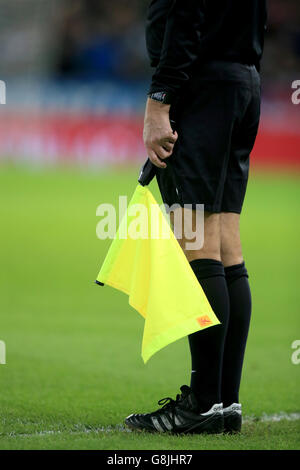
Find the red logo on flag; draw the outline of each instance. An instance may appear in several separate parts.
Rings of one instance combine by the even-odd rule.
[[[208,315],[204,315],[199,317],[198,316],[197,320],[201,327],[205,327],[212,324],[212,320],[210,319]]]

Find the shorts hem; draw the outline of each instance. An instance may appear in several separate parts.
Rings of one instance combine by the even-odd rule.
[[[169,205],[169,207],[173,207],[171,206],[177,204],[183,208],[186,204],[188,206],[193,210],[197,210],[197,206],[202,205],[204,206],[204,212],[217,213],[224,213],[222,212],[231,213],[235,213],[240,214],[242,210],[241,208],[232,207],[230,208],[226,207],[226,208],[218,206],[214,206],[209,204],[201,203],[195,203],[181,202],[176,201],[176,203]],[[170,213],[170,209],[165,212]]]

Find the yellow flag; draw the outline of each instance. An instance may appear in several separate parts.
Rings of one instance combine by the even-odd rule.
[[[213,311],[194,273],[159,206],[149,190],[145,186],[138,185],[105,259],[97,278],[97,282],[109,285],[126,293],[129,297],[129,304],[137,310],[145,319],[142,347],[142,357],[145,363],[156,352],[176,340],[197,331],[220,323]]]

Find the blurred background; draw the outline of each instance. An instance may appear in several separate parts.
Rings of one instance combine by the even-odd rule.
[[[108,287],[101,288],[93,284],[111,241],[96,239],[96,207],[103,202],[118,205],[118,195],[131,195],[137,183],[138,170],[146,158],[142,140],[143,114],[151,73],[146,52],[144,34],[147,0],[0,0],[0,79],[6,82],[6,104],[0,104],[0,339],[6,342],[8,364],[0,366],[0,448],[62,448],[87,446],[87,433],[81,442],[76,441],[76,433],[118,424],[130,413],[151,411],[160,397],[174,395],[182,383],[189,383],[189,354],[186,338],[158,353],[145,367],[140,356],[143,321],[128,305],[126,296]],[[291,363],[292,343],[299,338],[299,247],[300,105],[292,104],[292,82],[300,79],[300,4],[298,0],[269,0],[269,18],[262,69],[262,117],[257,141],[251,157],[251,175],[241,223],[243,246],[253,294],[253,314],[241,392],[245,416],[259,416],[299,412],[299,366]],[[251,428],[244,441],[232,441],[234,448],[285,448],[299,444],[299,432],[280,423],[272,435],[272,423],[258,434]],[[114,436],[101,434],[89,447],[104,448],[168,448],[193,444],[198,449],[199,440],[168,443],[160,437],[132,441],[130,435],[116,432]],[[157,187],[153,181],[151,188],[159,201]],[[218,440],[218,448],[226,448],[226,441]]]
[[[66,161],[97,165],[125,162],[140,162],[144,154],[141,136],[141,120],[151,72],[145,48],[144,31],[147,0],[114,0],[113,9],[110,0],[0,0],[1,13],[0,26],[1,52],[0,76],[7,84],[7,105],[1,107],[0,158],[44,163]],[[284,164],[296,164],[299,160],[299,108],[291,103],[292,82],[300,77],[300,4],[295,0],[269,0],[269,17],[265,51],[262,67],[263,87],[263,103],[260,133],[253,156],[253,163]]]

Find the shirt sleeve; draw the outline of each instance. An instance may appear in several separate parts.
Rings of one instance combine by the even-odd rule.
[[[155,72],[152,77],[149,93],[153,93],[159,91],[165,91],[175,97],[180,91],[185,83],[190,79],[192,66],[196,61],[201,32],[201,27],[204,21],[203,2],[199,0],[173,0],[169,9],[167,16],[164,35],[160,57]]]
[[[151,67],[157,67],[159,62],[160,58],[165,31],[168,12],[173,3],[173,0],[151,0],[147,10],[146,27],[145,32],[146,46],[150,62]]]

